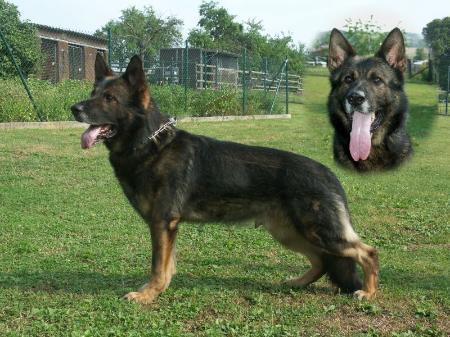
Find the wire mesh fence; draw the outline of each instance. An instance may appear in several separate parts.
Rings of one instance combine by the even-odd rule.
[[[289,60],[274,60],[269,58],[255,59],[245,49],[238,53],[192,47],[187,44],[156,50],[147,50],[138,43],[126,37],[109,33],[92,35],[40,25],[33,25],[27,37],[29,41],[23,46],[23,37],[15,40],[8,30],[2,34],[0,57],[2,61],[0,68],[0,87],[3,94],[0,103],[0,121],[65,120],[72,119],[69,108],[72,103],[88,97],[95,77],[94,68],[96,54],[100,53],[108,62],[112,70],[119,75],[124,72],[130,58],[135,54],[141,56],[151,92],[162,111],[174,116],[215,116],[288,113],[288,95],[301,95],[303,88],[301,75],[289,72]]]
[[[126,39],[119,36],[110,36],[111,46],[110,66],[118,74],[125,72],[127,60],[135,53],[141,56],[151,89],[153,95],[163,111],[172,115],[203,116],[251,114],[283,113],[288,111],[288,104],[286,92],[298,95],[302,93],[302,84],[301,77],[297,74],[289,73],[285,60],[276,65],[265,57],[258,67],[245,50],[239,54],[226,51],[192,47],[187,44],[170,48],[163,48],[153,53],[126,48]],[[286,64],[284,71],[280,71],[284,64]]]

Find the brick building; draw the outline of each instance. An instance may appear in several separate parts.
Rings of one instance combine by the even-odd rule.
[[[69,79],[73,79],[94,81],[95,78],[94,71],[95,58],[97,53],[101,53],[106,59],[108,47],[107,40],[87,34],[41,25],[36,25],[37,34],[41,41],[41,49],[43,57],[42,69],[40,75],[41,79],[49,80],[53,82],[58,82]]]

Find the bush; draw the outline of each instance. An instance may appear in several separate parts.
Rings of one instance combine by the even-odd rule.
[[[200,90],[188,89],[186,93],[183,86],[176,85],[156,86],[151,85],[150,89],[151,95],[155,100],[161,111],[173,116],[194,116],[198,117],[238,115],[242,115],[242,91],[234,87],[225,87],[219,90],[211,89]],[[87,98],[92,88],[92,83],[87,81],[69,80],[55,84],[46,81],[30,78],[28,83],[43,120],[56,121],[74,120],[69,108],[74,103]],[[21,121],[37,121],[38,118],[19,79],[0,79],[0,90],[1,94],[0,105],[0,122]],[[246,114],[265,114],[270,111],[274,98],[274,94],[261,91],[249,91],[247,97],[247,105]],[[275,102],[272,113],[283,113],[284,93],[280,93]],[[187,96],[187,103],[185,108],[185,96]]]
[[[28,83],[39,111],[44,120],[73,120],[70,110],[70,106],[76,102],[87,98],[92,88],[92,83],[85,81],[69,80],[55,84],[46,81],[30,78]],[[0,102],[0,122],[21,121],[37,121],[38,117],[19,79],[16,78],[12,79],[0,79],[0,91],[2,96]]]
[[[218,90],[214,89],[208,89],[200,90],[188,89],[186,94],[183,86],[175,85],[167,86],[152,86],[150,90],[152,95],[155,99],[161,111],[174,116],[187,116],[200,117],[217,116],[242,115],[242,91],[234,87],[224,87]],[[265,114],[269,112],[274,98],[274,94],[261,91],[249,91],[247,97],[246,115],[261,114]],[[284,96],[276,99],[272,113],[283,113],[283,108],[281,102],[284,102]],[[187,96],[186,107],[185,111],[185,96]]]

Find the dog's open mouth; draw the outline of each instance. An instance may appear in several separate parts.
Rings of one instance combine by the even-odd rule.
[[[350,153],[354,161],[365,160],[367,159],[370,153],[371,147],[371,138],[373,133],[381,124],[383,116],[381,112],[373,113],[365,113],[354,111],[352,118],[352,129],[350,135],[350,143],[349,147]]]
[[[364,160],[367,159],[370,153],[371,147],[371,125],[375,118],[375,113],[365,113],[354,111],[352,121],[352,129],[350,135],[350,142],[349,147],[350,153],[354,161]]]
[[[107,124],[102,125],[90,125],[84,132],[81,137],[81,146],[83,149],[87,149],[104,140],[113,137],[117,132],[113,125]]]

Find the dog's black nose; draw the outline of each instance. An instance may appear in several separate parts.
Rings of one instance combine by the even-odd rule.
[[[350,94],[347,97],[348,102],[353,106],[358,106],[362,104],[365,100],[365,96],[363,92],[354,92]]]
[[[84,105],[80,103],[76,103],[78,104],[75,104],[71,106],[71,110],[73,114],[77,114],[83,111],[84,109]]]

